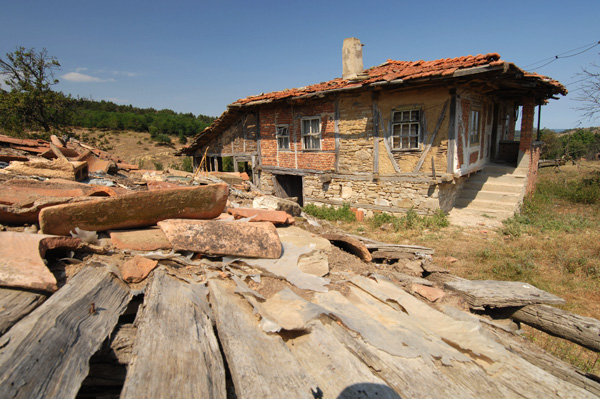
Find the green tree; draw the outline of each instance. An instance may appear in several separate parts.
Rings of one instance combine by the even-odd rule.
[[[58,83],[58,79],[54,79],[54,72],[60,68],[60,63],[53,57],[48,55],[46,48],[37,53],[34,48],[28,49],[19,46],[14,52],[6,54],[6,59],[0,59],[0,76],[9,90],[0,89],[0,126],[10,132],[21,133],[27,130],[42,130],[49,132],[54,129],[59,130],[66,130],[71,114],[71,99],[63,94],[52,90],[52,86]]]

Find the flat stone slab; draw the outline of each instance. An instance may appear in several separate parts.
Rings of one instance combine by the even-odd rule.
[[[162,220],[175,218],[194,219],[211,219],[220,215],[225,207],[229,191],[227,184],[215,184],[213,185],[138,192],[117,197],[71,204],[59,205],[43,209],[39,216],[40,227],[43,232],[48,234],[67,235],[78,226],[81,230],[93,231],[100,231],[141,227],[153,225]]]
[[[282,245],[276,229],[272,223],[264,222],[250,223],[246,222],[226,221],[170,219],[157,223],[176,250],[192,251],[204,254],[223,256],[239,256],[255,258],[263,258],[276,259],[280,257],[282,252]]]
[[[132,230],[113,232],[110,233],[111,241],[114,246],[119,249],[124,250],[126,249],[140,251],[152,251],[162,249],[171,249],[172,245],[160,228],[147,228],[149,229],[137,230]]]
[[[294,218],[286,212],[282,211],[269,210],[252,208],[228,208],[227,211],[229,214],[233,215],[235,219],[250,218],[249,222],[270,222],[276,225],[289,225],[294,223]]]
[[[47,250],[59,248],[75,249],[80,245],[80,240],[76,238],[38,234],[33,234],[13,232],[0,232],[0,286],[38,290],[52,292],[57,291],[57,281],[44,262],[43,258]]]
[[[559,297],[537,288],[527,283],[506,281],[476,280],[461,280],[457,281],[451,281],[444,284],[447,288],[457,291],[465,298],[471,308],[475,308],[484,306],[493,307],[505,307],[522,306],[534,304],[563,304],[566,302]]]

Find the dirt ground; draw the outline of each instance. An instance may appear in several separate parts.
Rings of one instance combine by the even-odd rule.
[[[180,170],[183,169],[183,161],[184,157],[177,157],[174,155],[175,151],[181,149],[184,145],[180,143],[177,138],[173,138],[171,145],[156,142],[151,139],[149,133],[144,133],[129,131],[120,132],[85,129],[75,129],[74,132],[77,138],[84,143],[106,151],[130,164],[137,165],[142,169],[149,169],[151,170],[171,168]]]

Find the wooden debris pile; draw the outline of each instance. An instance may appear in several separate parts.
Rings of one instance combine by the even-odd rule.
[[[456,302],[481,313],[495,308],[510,309],[516,320],[523,320],[543,303],[557,303],[561,300],[530,286],[504,284],[500,282],[470,282],[456,278],[432,264],[432,248],[387,244],[341,233],[319,235],[293,225],[292,214],[239,207],[225,183],[197,186],[160,184],[150,190],[116,190],[46,179],[44,187],[13,181],[0,192],[0,205],[23,209],[30,205],[43,234],[35,234],[36,227],[4,220],[0,238],[0,398],[144,398],[148,397],[213,398],[405,398],[458,397],[462,398],[537,397],[591,398],[600,395],[600,384],[528,344],[492,320],[450,306]],[[274,209],[291,205],[264,196]]]

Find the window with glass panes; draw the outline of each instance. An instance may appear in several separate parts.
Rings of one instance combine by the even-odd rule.
[[[276,133],[278,148],[280,150],[289,150],[289,127],[286,125],[276,126]]]
[[[321,122],[320,117],[316,117],[312,118],[303,118],[301,128],[303,150],[320,150],[321,146]]]
[[[469,131],[469,144],[474,145],[480,143],[480,111],[472,110],[470,114]]]
[[[393,112],[392,127],[392,148],[397,150],[412,149],[419,149],[420,121],[421,111],[417,109],[397,111]]]

